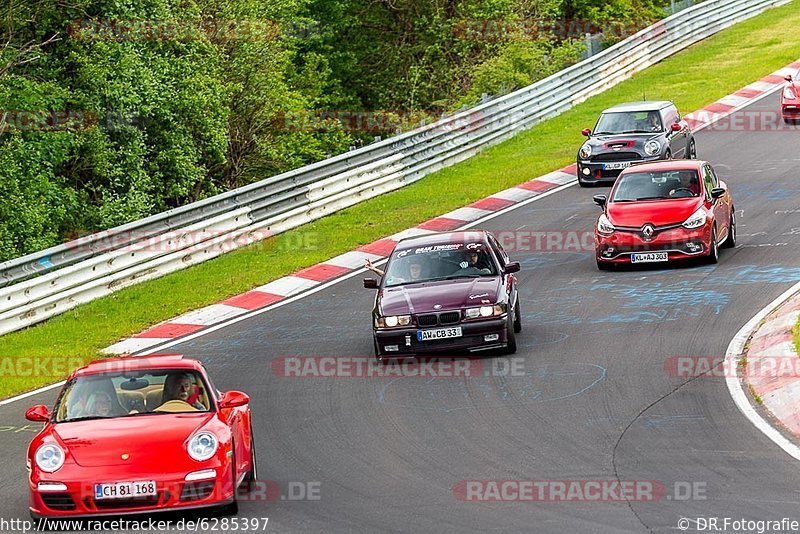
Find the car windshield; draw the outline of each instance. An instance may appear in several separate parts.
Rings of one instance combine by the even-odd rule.
[[[688,169],[683,170],[648,172],[634,172],[627,174],[623,174],[618,178],[612,198],[612,202],[621,202],[643,200],[654,200],[696,197],[700,195],[700,186],[697,171]]]
[[[637,111],[635,112],[618,112],[602,113],[596,125],[594,135],[601,135],[635,133],[646,133],[659,132],[663,131],[663,127],[660,116],[658,111]]]
[[[404,250],[394,252],[386,269],[384,286],[388,287],[439,280],[476,277],[497,275],[497,266],[483,244],[475,243],[447,243]]]
[[[154,415],[167,413],[209,411],[211,405],[207,392],[209,391],[200,374],[194,371],[178,369],[94,374],[75,378],[67,384],[54,409],[56,423],[81,420],[126,417],[137,415]]]

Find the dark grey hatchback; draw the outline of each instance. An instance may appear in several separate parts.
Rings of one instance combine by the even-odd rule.
[[[688,124],[683,120],[674,104],[668,101],[642,101],[618,105],[602,112],[593,131],[585,128],[582,133],[589,139],[579,149],[577,157],[577,175],[579,184],[583,187],[599,183],[613,183],[622,170],[634,164],[675,158],[696,159],[696,144]]]

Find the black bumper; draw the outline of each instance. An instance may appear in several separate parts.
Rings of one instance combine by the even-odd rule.
[[[415,327],[386,329],[374,329],[374,336],[376,344],[376,355],[382,358],[404,358],[420,354],[472,352],[503,348],[507,345],[507,315],[490,319],[466,322],[432,328],[419,328]],[[418,341],[417,334],[418,330],[428,330],[453,327],[462,327],[462,337],[437,340]],[[486,341],[485,336],[494,336],[498,339]],[[396,346],[397,350],[391,350],[392,346]],[[391,348],[386,350],[387,345]]]

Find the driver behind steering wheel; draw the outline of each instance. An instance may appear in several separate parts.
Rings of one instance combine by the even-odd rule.
[[[694,196],[698,196],[700,192],[698,179],[696,173],[693,171],[681,171],[679,174],[680,186],[673,189],[669,192],[669,197]],[[688,195],[680,193],[690,193]]]
[[[464,250],[464,260],[459,264],[460,270],[473,269],[477,270],[481,274],[491,274],[491,271],[486,264],[484,258],[482,258],[482,249],[476,246],[475,247],[471,247]]]
[[[190,373],[174,373],[167,376],[164,385],[162,404],[172,400],[177,400],[185,402],[198,410],[204,410],[207,408],[196,399],[190,399],[194,390],[194,386],[192,383],[192,377]]]

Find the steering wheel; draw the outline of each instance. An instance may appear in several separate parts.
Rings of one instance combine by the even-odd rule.
[[[165,402],[153,410],[153,412],[168,412],[172,413],[183,412],[194,412],[199,410],[190,404],[184,401],[177,399],[173,399]]]
[[[683,191],[689,193],[689,196],[694,196],[694,192],[689,188],[685,187],[678,187],[678,188],[671,190],[669,193],[670,196],[674,196],[674,194]]]

